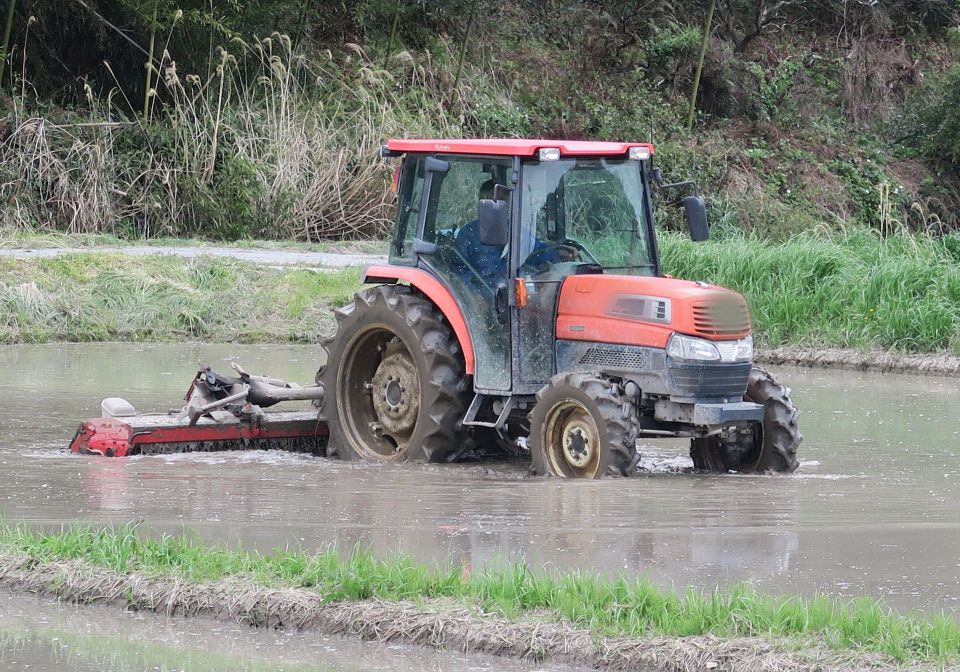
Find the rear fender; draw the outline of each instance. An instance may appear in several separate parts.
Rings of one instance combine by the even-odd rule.
[[[466,321],[460,306],[448,288],[436,277],[421,269],[410,267],[376,265],[366,268],[363,277],[363,282],[369,284],[384,284],[402,281],[415,288],[427,297],[441,311],[453,330],[463,353],[466,373],[472,376],[475,372],[475,357],[472,341]]]

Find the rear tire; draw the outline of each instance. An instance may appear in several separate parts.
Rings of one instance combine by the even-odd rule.
[[[716,472],[736,471],[740,473],[791,473],[798,468],[797,450],[803,439],[798,427],[799,412],[789,396],[790,390],[776,379],[770,372],[755,366],[751,372],[744,400],[765,406],[763,423],[714,436],[692,439],[690,451],[696,470]]]
[[[537,393],[537,402],[530,415],[530,435],[528,440],[532,459],[531,469],[534,474],[570,478],[600,478],[606,476],[627,476],[634,470],[638,461],[636,447],[638,425],[632,404],[623,398],[616,384],[587,373],[568,373],[556,376]]]
[[[433,304],[406,286],[391,285],[371,288],[357,293],[353,303],[336,311],[338,333],[323,342],[328,354],[327,365],[319,372],[327,391],[321,417],[326,419],[329,429],[327,456],[350,460],[443,462],[462,452],[465,435],[460,424],[464,415],[467,384],[463,357],[456,337]]]

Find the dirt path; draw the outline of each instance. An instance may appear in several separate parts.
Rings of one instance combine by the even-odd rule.
[[[144,256],[167,255],[188,258],[207,256],[235,259],[252,263],[277,266],[293,266],[298,265],[327,268],[341,268],[386,262],[386,258],[378,255],[351,253],[340,253],[222,247],[136,246],[122,247],[98,247],[15,249],[0,249],[0,258],[27,259],[52,258],[70,254],[96,253],[119,254],[140,257]]]

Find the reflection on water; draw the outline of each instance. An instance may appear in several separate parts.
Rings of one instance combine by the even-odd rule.
[[[462,562],[474,567],[520,557],[537,566],[644,575],[665,585],[710,587],[747,580],[764,591],[845,596],[872,595],[903,609],[954,610],[960,603],[960,515],[957,482],[960,475],[960,382],[945,379],[839,372],[782,371],[802,411],[802,471],[793,477],[711,476],[669,473],[687,462],[679,442],[643,445],[644,463],[655,471],[630,479],[593,482],[523,479],[523,466],[389,465],[340,463],[307,456],[258,452],[113,459],[73,457],[63,451],[80,419],[97,414],[100,397],[118,393],[146,410],[174,406],[200,361],[226,370],[225,355],[236,354],[246,369],[308,383],[318,363],[318,349],[311,346],[74,345],[0,348],[5,410],[0,422],[0,509],[7,518],[55,528],[68,521],[124,522],[143,517],[145,529],[167,532],[195,530],[204,538],[266,550],[284,546],[313,549],[332,543],[369,546],[378,553],[404,552],[426,561]]]
[[[3,595],[0,612],[0,667],[6,672],[22,671],[41,672],[142,672],[146,670],[205,672],[356,672],[376,671],[439,672],[527,670],[530,666],[514,661],[490,657],[438,652],[417,647],[371,643],[282,630],[257,629],[198,618],[185,619],[148,614],[125,613],[116,608],[62,604],[29,596]],[[543,667],[544,670],[570,670],[562,667]]]

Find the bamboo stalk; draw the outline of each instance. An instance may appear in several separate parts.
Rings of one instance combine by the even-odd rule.
[[[8,54],[10,40],[15,12],[16,0],[8,0],[8,5],[2,46],[0,46],[0,86],[2,86],[5,72],[6,62]]]
[[[157,23],[158,3],[155,1],[154,6],[153,16],[150,28],[150,36],[148,53],[146,63],[146,80],[144,96],[143,117],[145,122],[149,120],[149,111],[150,93],[152,85],[153,64]]]
[[[690,100],[689,113],[687,123],[687,128],[688,132],[692,131],[694,123],[696,108],[696,103],[699,91],[700,84],[703,66],[708,45],[716,3],[716,0],[711,0],[709,8],[700,51]]]
[[[391,53],[392,52],[399,21],[401,4],[401,0],[398,0],[395,9],[393,22],[386,52],[384,56],[383,65],[384,70],[387,67]]]
[[[467,42],[470,35],[476,12],[476,2],[472,8],[464,34],[462,41],[458,60],[458,64],[451,93],[451,103],[453,94],[457,91],[462,72],[463,65],[465,57]]]

